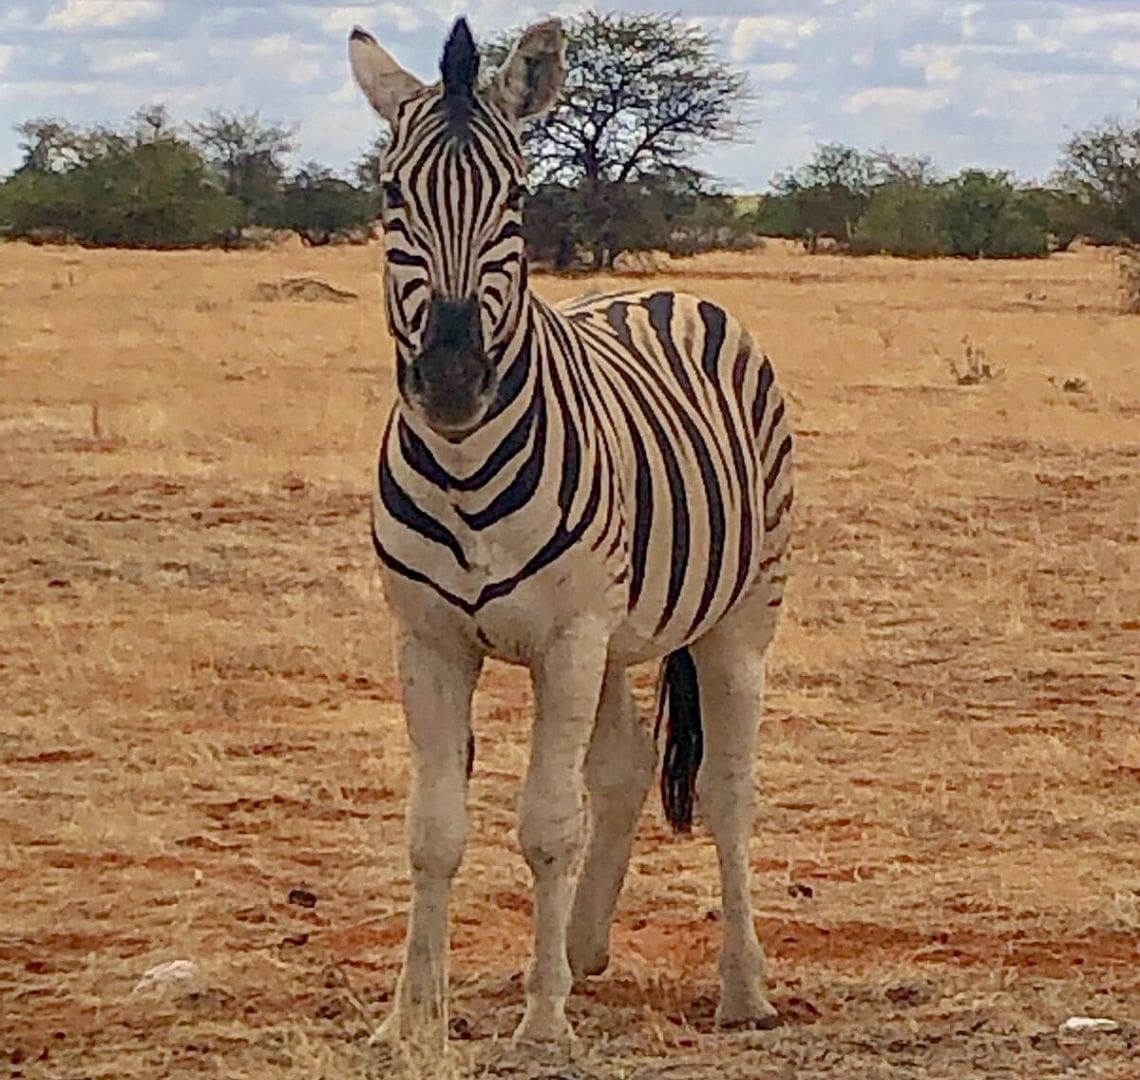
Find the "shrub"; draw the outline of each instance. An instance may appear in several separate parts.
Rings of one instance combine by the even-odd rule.
[[[315,163],[309,163],[287,181],[284,188],[278,226],[296,231],[308,245],[317,246],[328,244],[336,240],[356,238],[365,235],[375,215],[372,193],[335,176]]]
[[[1032,206],[1013,185],[1007,173],[966,170],[947,183],[943,190],[943,225],[952,254],[970,257],[1038,257],[1048,254],[1049,247],[1047,224],[1041,215],[1034,215]]]
[[[111,144],[100,153],[64,172],[21,171],[0,187],[0,229],[6,236],[34,238],[46,232],[94,246],[177,248],[207,245],[236,224],[240,209],[236,201],[222,193],[209,177],[205,164],[192,147],[177,138],[164,136],[152,142]]]
[[[867,210],[852,233],[851,251],[862,254],[892,254],[913,257],[930,257],[945,254],[950,248],[943,220],[943,196],[936,187],[905,184],[893,184],[876,189]]]

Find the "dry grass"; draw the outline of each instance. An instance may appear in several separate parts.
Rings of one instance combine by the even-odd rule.
[[[773,659],[755,851],[757,911],[785,1027],[751,1037],[712,1033],[717,933],[713,852],[705,835],[675,841],[648,808],[615,935],[614,969],[572,1000],[582,1042],[572,1063],[519,1057],[502,1042],[521,1013],[520,968],[528,952],[528,879],[513,840],[515,784],[523,762],[530,694],[521,673],[492,665],[479,692],[472,842],[456,895],[453,978],[457,1041],[446,1067],[387,1057],[365,1045],[395,982],[408,888],[401,826],[407,767],[384,609],[365,532],[374,447],[392,380],[371,249],[156,255],[0,247],[0,590],[1,852],[5,891],[0,931],[0,1060],[25,1077],[378,1077],[405,1074],[523,1077],[1136,1076],[1140,987],[1140,744],[1138,740],[1140,323],[1113,310],[1113,264],[1093,251],[1030,264],[809,259],[778,243],[758,255],[689,259],[660,281],[694,286],[738,310],[775,360],[794,403],[801,461],[796,571]],[[945,361],[963,335],[1002,361],[1003,377],[965,390],[947,382]],[[345,303],[260,302],[256,285],[306,275],[361,294]],[[149,967],[179,958],[198,964],[198,984],[165,994],[130,992]],[[1121,1020],[1119,1034],[1058,1037],[1057,1024],[1074,1012]],[[1076,368],[1096,392],[1061,394],[1048,380]],[[583,283],[538,279],[548,297],[581,290]]]

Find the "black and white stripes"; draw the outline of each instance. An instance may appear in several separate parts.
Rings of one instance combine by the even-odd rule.
[[[471,702],[481,665],[488,655],[529,665],[536,715],[520,804],[519,843],[534,876],[535,944],[519,1040],[564,1040],[571,1031],[564,1010],[572,979],[604,970],[614,910],[656,756],[651,732],[639,721],[625,670],[631,663],[664,657],[661,701],[668,718],[662,790],[667,816],[679,831],[688,828],[698,799],[718,846],[725,934],[718,1016],[724,1023],[770,1026],[776,1015],[764,992],[764,961],[751,913],[747,843],[751,828],[751,761],[763,692],[764,660],[783,596],[793,491],[791,430],[771,364],[734,317],[711,301],[664,289],[590,296],[552,307],[531,291],[521,229],[524,167],[519,140],[521,125],[555,101],[566,69],[562,29],[554,19],[526,29],[495,76],[481,86],[476,48],[462,19],[444,46],[440,83],[424,87],[362,30],[349,39],[357,82],[393,132],[383,163],[386,313],[395,347],[399,394],[383,435],[376,480],[372,534],[397,630],[400,675],[414,766],[407,818],[413,889],[405,961],[385,1034],[420,1027],[446,1032],[447,905],[467,829],[465,793],[472,762]]]
[[[753,589],[768,588],[772,605],[780,603],[791,497],[791,432],[769,362],[721,307],[681,294],[660,290],[573,301],[557,310],[528,295],[517,345],[506,364],[494,403],[478,432],[467,437],[480,446],[475,467],[456,474],[430,448],[431,435],[399,406],[390,420],[381,455],[374,532],[377,553],[392,571],[421,582],[470,617],[577,546],[588,549],[625,591],[631,659],[660,655],[695,639]],[[472,571],[471,553],[493,543],[506,557],[491,581]]]

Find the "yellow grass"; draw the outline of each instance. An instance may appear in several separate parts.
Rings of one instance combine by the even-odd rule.
[[[521,1013],[520,969],[528,953],[528,876],[513,841],[515,792],[525,750],[530,696],[522,673],[492,665],[478,695],[472,838],[454,907],[454,1053],[437,1069],[366,1047],[395,982],[408,889],[401,844],[407,761],[391,664],[389,628],[367,538],[368,491],[392,374],[372,249],[162,255],[0,246],[0,753],[4,776],[0,807],[0,1064],[25,1077],[347,1077],[400,1075],[629,1077],[1135,1075],[1140,1041],[1140,644],[1140,319],[1119,314],[1113,262],[1095,252],[1006,264],[808,257],[776,242],[760,253],[680,261],[659,284],[695,288],[737,310],[773,359],[793,402],[799,457],[797,559],[783,626],[773,650],[754,856],[757,914],[785,1027],[745,1038],[712,1032],[718,934],[713,850],[705,834],[674,841],[648,806],[616,930],[613,968],[572,1001],[581,1040],[573,1065],[514,1054],[502,1043]],[[348,303],[258,300],[257,284],[310,275],[360,295]],[[162,994],[130,991],[151,966],[179,958],[198,964],[198,982]],[[1120,1033],[1065,1039],[1055,1029],[1071,1013],[1118,1019]],[[999,374],[976,386],[956,385],[966,336]],[[617,282],[537,279],[548,298]],[[293,888],[317,895],[312,908],[288,900]]]

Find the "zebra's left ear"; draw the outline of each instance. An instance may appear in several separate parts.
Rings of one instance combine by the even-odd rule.
[[[565,40],[560,19],[554,18],[533,25],[524,31],[492,81],[488,94],[491,100],[508,118],[520,123],[541,115],[553,106],[561,91],[566,72]]]

